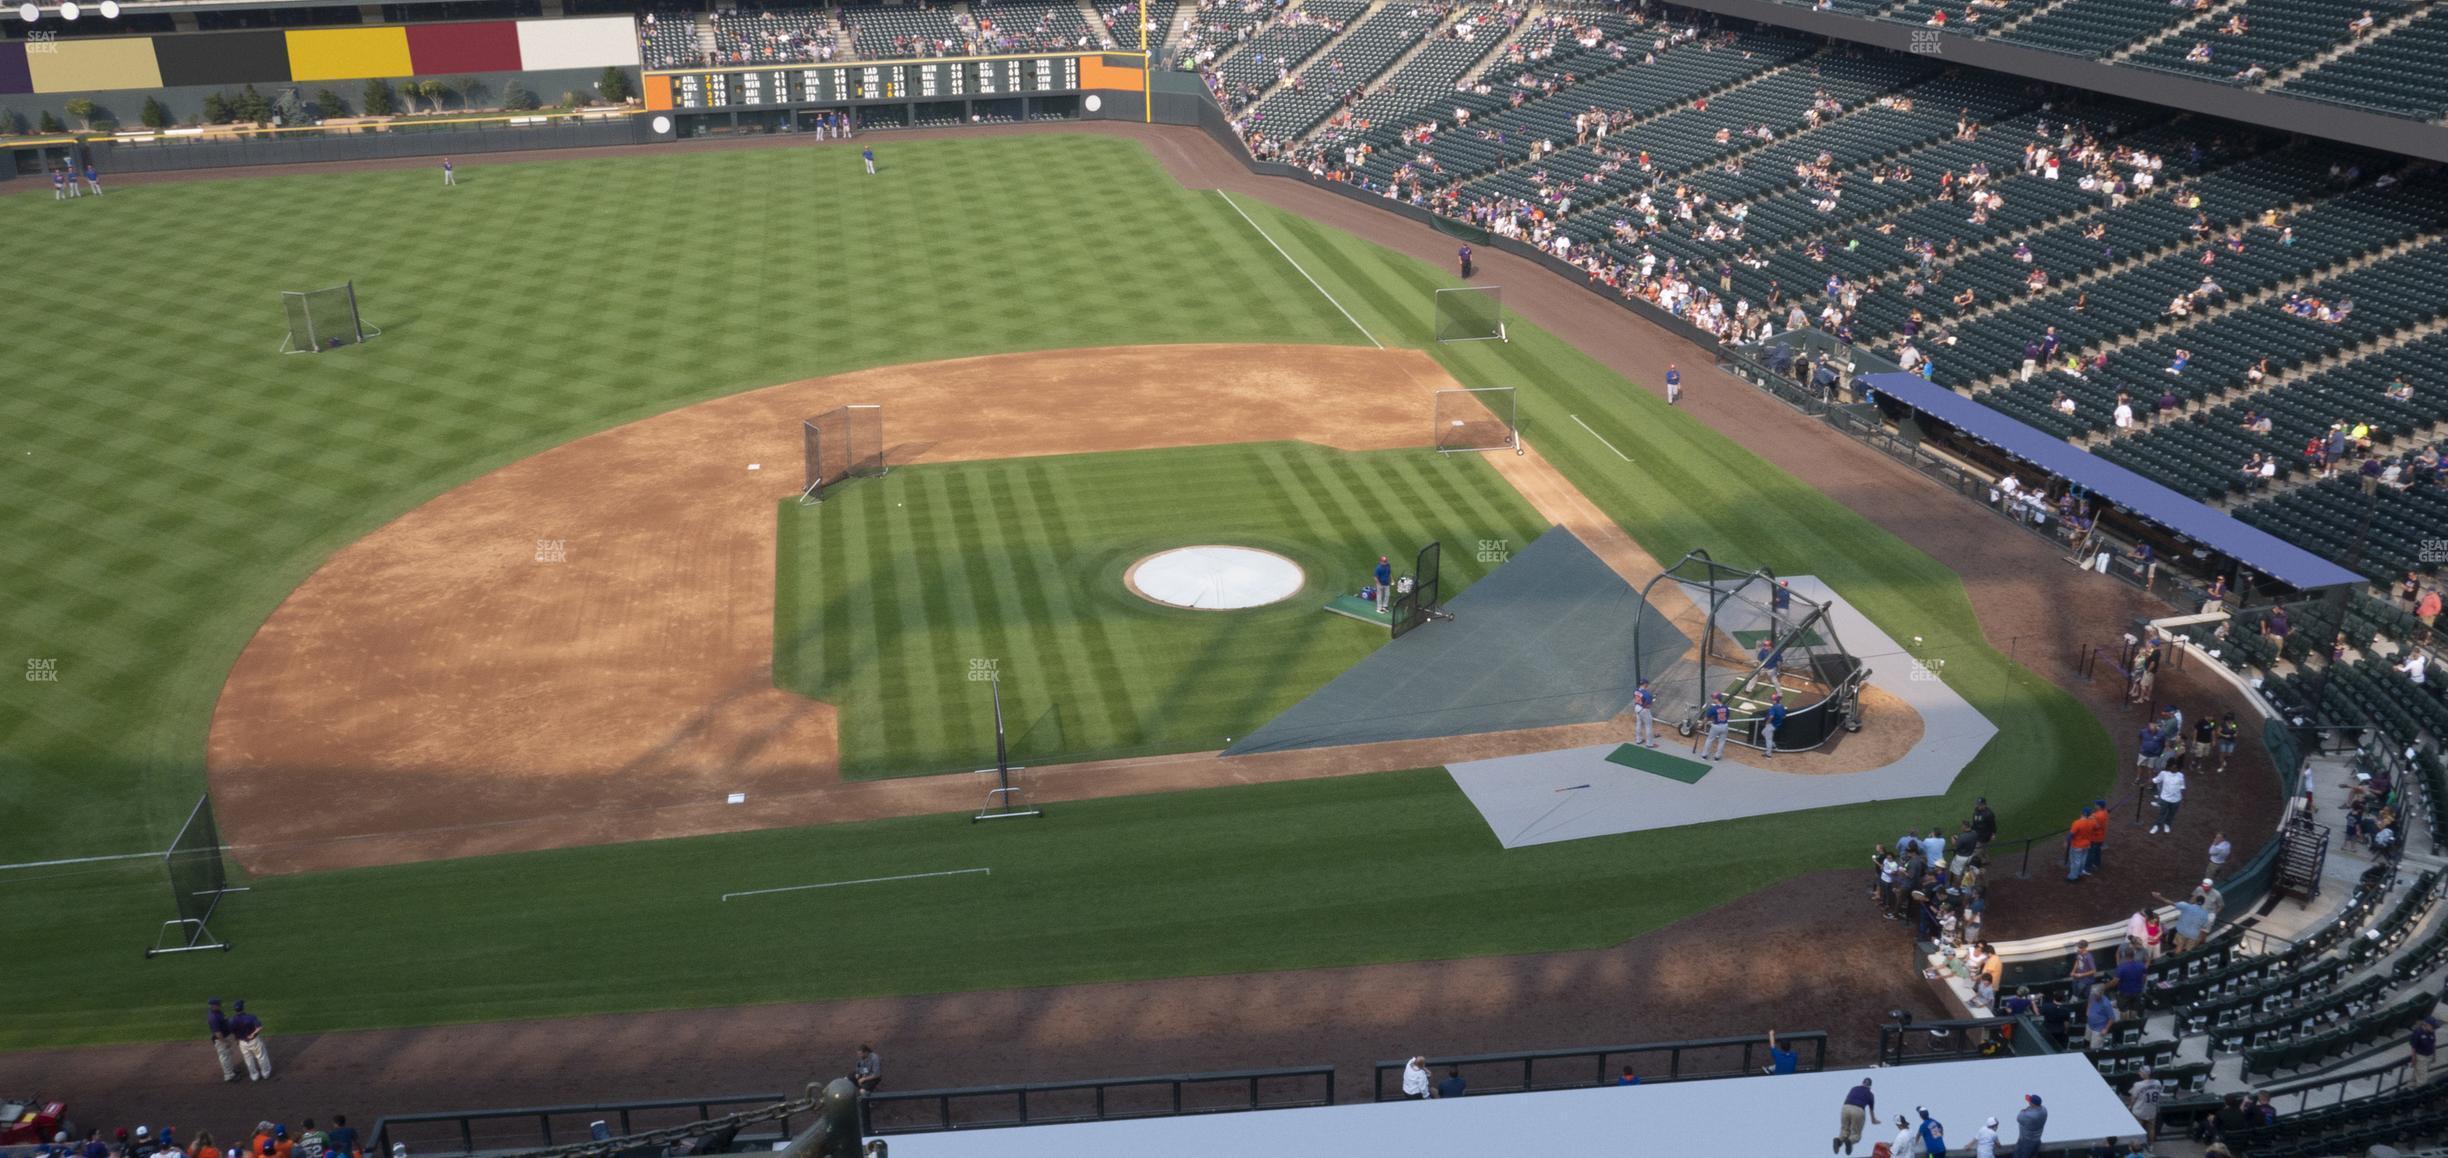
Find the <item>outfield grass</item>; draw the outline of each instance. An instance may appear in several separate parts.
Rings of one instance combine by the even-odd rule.
[[[0,403],[0,662],[57,659],[57,683],[0,682],[0,812],[40,822],[39,854],[90,855],[163,847],[202,788],[203,740],[216,693],[241,647],[276,604],[331,552],[456,483],[595,430],[743,388],[879,365],[1015,350],[1190,341],[1353,342],[1357,335],[1226,205],[1175,186],[1137,145],[1107,140],[1033,137],[879,144],[891,177],[867,179],[851,147],[462,166],[460,187],[445,191],[427,170],[322,174],[125,188],[63,204],[39,190],[0,197],[0,229],[24,247],[73,246],[77,259],[48,264],[10,322]],[[352,280],[380,337],[361,349],[282,357],[280,292]],[[705,191],[715,186],[750,215],[706,212]]]
[[[1408,559],[1424,542],[1531,541],[1547,524],[1478,456],[1399,451],[1349,453],[1305,444],[1275,443],[1007,460],[901,469],[814,506],[782,505],[776,682],[840,707],[843,770],[854,777],[966,770],[990,763],[995,746],[986,687],[973,678],[987,661],[999,672],[1014,761],[1036,764],[1221,748],[1292,705],[1386,641],[1386,630],[1321,611],[1328,597],[1358,589],[1378,555]],[[1129,564],[1155,551],[1204,542],[1253,546],[1291,557],[1308,576],[1306,589],[1283,603],[1231,613],[1163,608],[1128,593],[1122,578]],[[1440,574],[1450,598],[1493,566],[1460,549],[1446,555]]]
[[[121,189],[106,200],[0,197],[0,225],[26,245],[74,249],[18,307],[0,445],[0,644],[17,656],[60,659],[58,684],[8,681],[0,695],[0,806],[28,832],[6,860],[159,848],[201,786],[202,741],[220,681],[255,625],[328,553],[454,483],[582,433],[720,393],[870,365],[1018,349],[1152,341],[1356,341],[1352,325],[1216,196],[1177,189],[1137,145],[1087,137],[884,142],[894,179],[860,180],[849,150],[808,148],[473,167],[446,193],[420,172],[329,174]],[[142,962],[137,952],[167,908],[157,872],[142,863],[0,873],[0,925],[29,946],[9,967],[19,1006],[0,1047],[185,1035],[200,992],[246,992],[288,1031],[1362,962],[1607,944],[1800,872],[1852,864],[1870,842],[1962,815],[1974,793],[1990,797],[2010,838],[2051,828],[2114,770],[2108,737],[2072,699],[1985,647],[1953,573],[1533,327],[1515,324],[1512,341],[1435,348],[1464,385],[1516,385],[1534,444],[1661,560],[1703,545],[1719,558],[1823,575],[1894,636],[1923,635],[1948,658],[1945,677],[2003,729],[1946,800],[1854,807],[1503,852],[1447,777],[1431,771],[1070,805],[1049,821],[1001,828],[930,818],[274,879],[233,900],[223,920],[239,951]],[[1244,206],[1369,331],[1392,346],[1422,344],[1438,271],[1245,199]],[[353,277],[383,338],[355,351],[281,359],[276,291]],[[713,900],[726,889],[976,866],[997,871],[898,891],[831,890],[761,909]],[[715,185],[771,211],[736,224],[696,208]],[[1691,847],[1748,850],[1691,872]],[[1578,430],[1572,415],[1634,457],[1628,465]]]

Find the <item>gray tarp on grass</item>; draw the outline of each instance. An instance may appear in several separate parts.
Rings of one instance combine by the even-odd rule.
[[[1634,690],[1633,629],[1639,614],[1650,615],[1641,635],[1655,668],[1690,647],[1690,640],[1644,604],[1636,591],[1566,529],[1555,526],[1447,604],[1454,620],[1431,623],[1387,644],[1308,697],[1225,750],[1226,755],[1449,736],[1609,720],[1626,708]]]

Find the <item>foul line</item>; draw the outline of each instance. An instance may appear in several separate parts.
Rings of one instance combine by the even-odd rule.
[[[167,855],[167,850],[161,851],[128,853],[26,862],[10,864],[0,864],[0,871],[7,871],[36,868],[77,865],[136,859],[159,858]],[[232,846],[222,846],[226,849]]]
[[[1571,419],[1618,456],[1622,460],[1628,463],[1633,461],[1612,443],[1586,424],[1576,415],[1570,415]]]
[[[1348,310],[1294,259],[1221,189],[1216,189],[1217,194],[1244,219],[1281,256],[1332,304],[1379,350],[1386,348],[1366,330]]]
[[[791,886],[734,892],[722,894],[720,900],[725,902],[736,897],[741,897],[887,882],[971,874],[990,874],[991,868],[969,868],[958,870],[952,870]]]

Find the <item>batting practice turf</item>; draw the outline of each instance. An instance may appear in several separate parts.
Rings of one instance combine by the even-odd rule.
[[[581,435],[719,394],[869,366],[1026,349],[1195,341],[1428,344],[1430,298],[1447,274],[1251,200],[1180,189],[1136,143],[1049,135],[875,143],[889,175],[865,179],[850,148],[803,147],[467,166],[448,192],[424,168],[115,188],[107,199],[57,203],[31,189],[0,196],[0,228],[29,252],[74,253],[42,265],[42,291],[14,302],[0,421],[0,655],[36,676],[0,686],[0,802],[20,834],[0,860],[28,862],[159,850],[203,787],[203,744],[217,690],[264,616],[331,552],[455,484]],[[1947,820],[1986,794],[2013,840],[2050,830],[2114,772],[2110,741],[2075,701],[1985,646],[1953,572],[1518,318],[1510,340],[1429,347],[1465,386],[1514,385],[1532,442],[1658,559],[1704,545],[1718,558],[1822,576],[1894,637],[1921,636],[1953,685],[2002,729],[1945,800],[1885,803],[1503,852],[1451,781],[1435,770],[1067,805],[1047,821],[982,826],[936,817],[256,880],[218,922],[239,949],[145,962],[138,955],[170,907],[158,866],[146,860],[0,870],[0,927],[39,951],[14,958],[4,1048],[190,1035],[198,994],[238,990],[280,1012],[282,1032],[1383,961],[1609,944],[1804,871],[1843,867],[1902,827]],[[282,358],[277,293],[352,279],[381,339],[337,353]],[[719,901],[726,891],[969,867],[994,871],[894,885]],[[1120,748],[1152,738],[1142,715],[1081,707],[1080,737]],[[1336,555],[1399,531],[1361,511],[1305,549]],[[766,209],[738,222],[702,212],[706,188]],[[986,469],[886,480],[904,489],[992,481]],[[1369,632],[1304,600],[1303,622],[1320,635]],[[798,678],[839,678],[829,659],[800,652]],[[1695,874],[1685,849],[1746,849]],[[887,735],[879,750],[968,740]],[[1228,702],[1202,728],[1261,713]],[[1121,677],[1094,693],[1137,706]]]
[[[1298,701],[1388,639],[1387,630],[1327,614],[1319,605],[1333,593],[1359,589],[1380,554],[1407,561],[1427,541],[1528,543],[1546,524],[1479,456],[1396,451],[1346,453],[1303,444],[1266,444],[1038,458],[896,470],[884,479],[841,487],[821,506],[785,505],[777,605],[776,682],[841,708],[843,769],[851,775],[935,772],[991,766],[995,748],[986,678],[1000,680],[1013,760],[1035,764],[1221,748]],[[1301,565],[1308,586],[1285,602],[1235,612],[1163,608],[1128,592],[1124,571],[1153,552],[1200,543],[1269,549]],[[1440,571],[1450,596],[1491,566],[1455,550]]]

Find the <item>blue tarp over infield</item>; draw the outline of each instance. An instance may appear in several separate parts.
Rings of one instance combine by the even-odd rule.
[[[1860,380],[1884,398],[1891,398],[2048,473],[2082,486],[2109,504],[2238,561],[2262,575],[2300,590],[2364,583],[2363,577],[2318,555],[2243,522],[2124,467],[2108,461],[1946,388],[1905,373],[1864,375]]]

